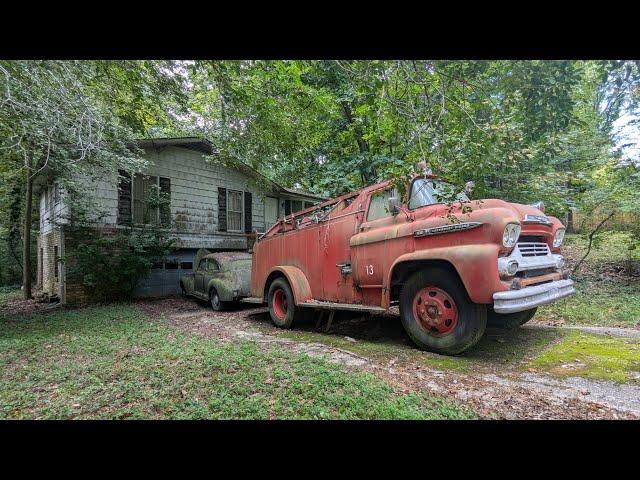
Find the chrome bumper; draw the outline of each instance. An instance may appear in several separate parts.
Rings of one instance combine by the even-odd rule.
[[[569,279],[564,280],[560,280],[544,284],[526,287],[519,290],[512,290],[497,292],[493,294],[494,305],[493,307],[495,312],[503,314],[512,313],[527,310],[545,304],[550,303],[561,298],[568,296],[574,293],[573,281]]]

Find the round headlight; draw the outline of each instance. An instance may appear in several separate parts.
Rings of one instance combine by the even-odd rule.
[[[509,262],[507,269],[508,275],[512,276],[516,274],[518,269],[518,262],[514,260],[514,261]]]
[[[556,232],[554,236],[553,243],[553,247],[557,247],[556,248],[561,246],[563,242],[565,233],[565,228],[561,228],[556,231]]]
[[[510,223],[506,225],[503,234],[503,246],[508,247],[514,247],[520,234],[521,228],[519,224]]]

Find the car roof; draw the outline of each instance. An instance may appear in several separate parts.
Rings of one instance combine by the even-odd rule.
[[[215,260],[222,264],[238,260],[249,260],[253,257],[247,252],[238,252],[235,251],[231,252],[216,252],[205,255],[203,258],[210,258]]]

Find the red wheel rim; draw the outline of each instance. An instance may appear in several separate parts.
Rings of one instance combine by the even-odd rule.
[[[458,312],[456,304],[452,297],[445,291],[437,287],[431,286],[427,286],[421,290],[415,295],[413,303],[413,314],[420,326],[429,332],[433,336],[441,337],[449,334],[455,329],[458,318]]]
[[[288,307],[288,302],[286,294],[283,288],[279,288],[274,292],[272,304],[274,313],[280,320],[284,319],[287,313]]]

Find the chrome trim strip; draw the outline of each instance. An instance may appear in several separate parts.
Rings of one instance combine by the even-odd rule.
[[[468,230],[476,228],[482,225],[482,222],[464,222],[462,223],[452,224],[429,228],[417,230],[413,233],[414,237],[419,237],[435,235],[454,232],[459,231]]]
[[[548,218],[546,215],[538,215],[526,214],[523,223],[530,224],[543,224],[549,226],[553,225],[552,224],[552,223]]]

